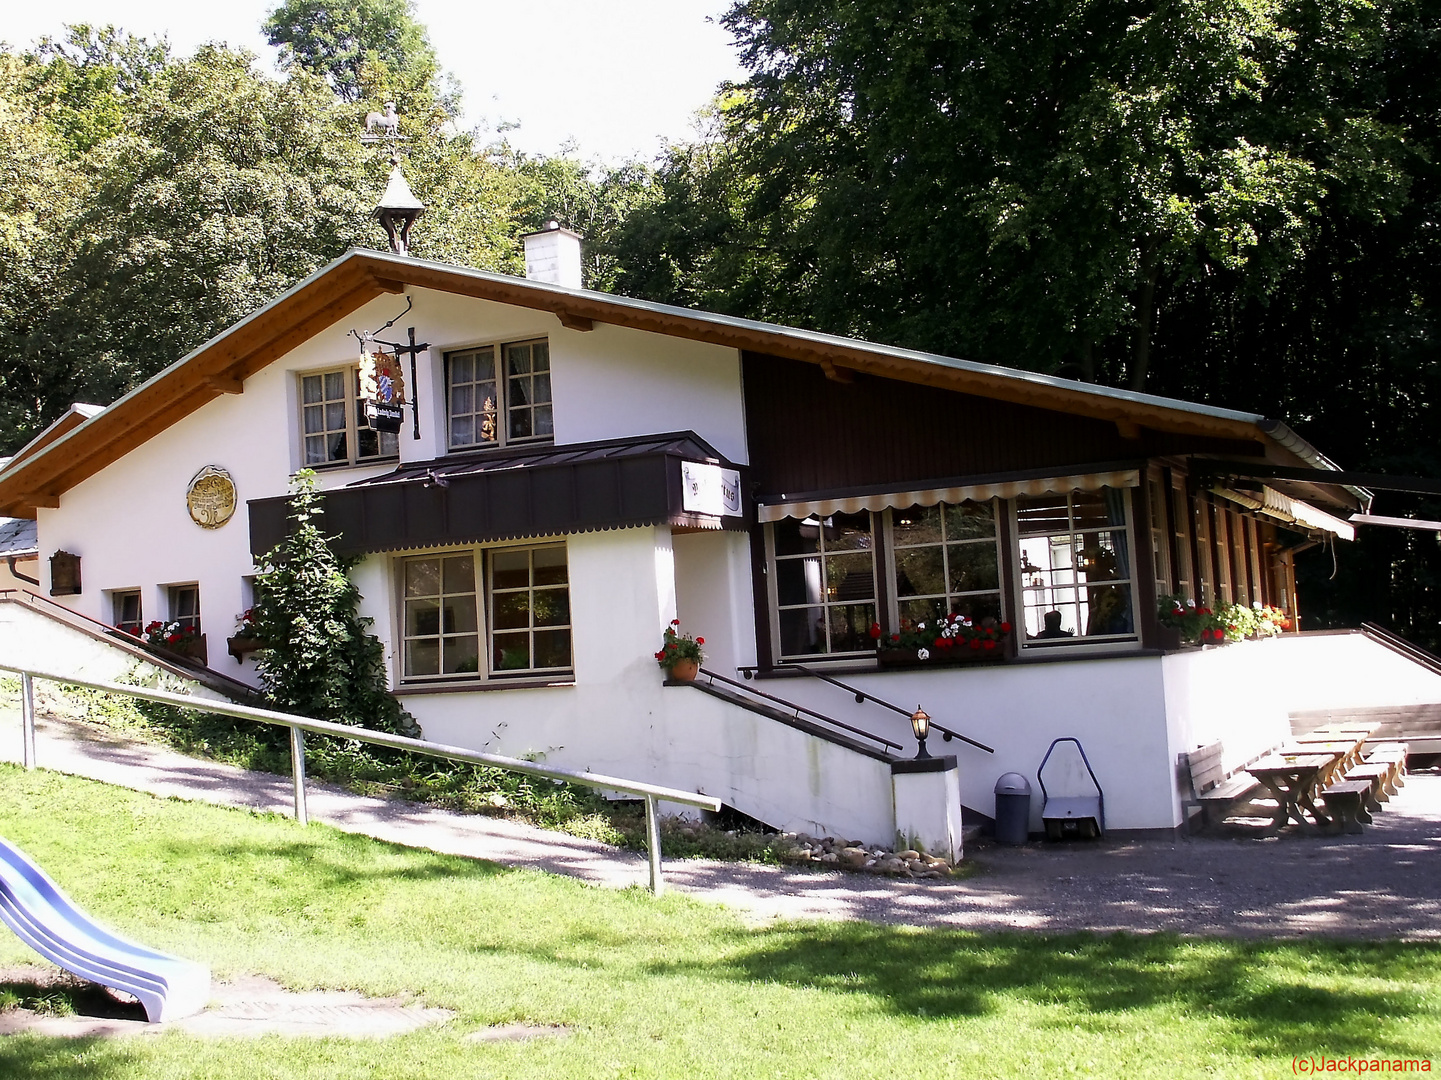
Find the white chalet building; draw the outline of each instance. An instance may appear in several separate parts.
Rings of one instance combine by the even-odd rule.
[[[954,756],[960,804],[989,815],[997,776],[1013,770],[1032,778],[1053,738],[1078,737],[1103,789],[1110,830],[1172,830],[1184,822],[1178,753],[1219,738],[1238,762],[1281,740],[1296,710],[1441,701],[1441,677],[1363,633],[1295,633],[1218,648],[1179,647],[1156,621],[1158,595],[1280,606],[1304,626],[1294,589],[1294,552],[1318,538],[1346,537],[1370,494],[1332,479],[1336,467],[1281,423],[1247,414],[575,288],[579,239],[563,230],[533,235],[531,263],[572,284],[504,276],[366,250],[352,250],[116,402],[23,449],[0,473],[0,514],[37,520],[40,594],[107,626],[184,617],[205,633],[210,668],[253,685],[253,661],[228,656],[225,641],[250,603],[255,557],[280,539],[292,474],[313,467],[326,494],[324,530],[361,560],[353,574],[387,653],[392,688],[432,740],[705,792],[773,826],[888,843],[907,828],[892,765],[915,752],[906,714],[919,704],[943,727],[969,738],[930,745]],[[871,635],[950,611],[1010,624],[1013,632],[981,662],[882,668]],[[357,400],[357,332],[379,327],[406,311],[382,339],[422,343],[400,433],[371,431]],[[706,640],[706,670],[740,683],[667,684],[653,657],[674,618]],[[237,508],[219,528],[196,524],[186,494],[207,467],[233,481]],[[805,707],[808,713],[752,696],[751,688]]]

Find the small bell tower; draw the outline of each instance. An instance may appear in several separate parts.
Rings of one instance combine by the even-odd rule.
[[[392,168],[386,189],[375,211],[376,217],[387,233],[392,251],[401,256],[409,256],[409,237],[411,226],[423,214],[425,207],[414,195],[400,168],[397,159],[392,158]]]

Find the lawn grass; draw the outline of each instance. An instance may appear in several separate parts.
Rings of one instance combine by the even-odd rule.
[[[641,890],[610,891],[543,874],[399,847],[275,816],[159,799],[83,780],[0,765],[0,832],[26,850],[88,911],[143,942],[209,963],[218,975],[263,973],[290,985],[404,995],[457,1012],[445,1026],[379,1042],[324,1039],[201,1040],[175,1031],[154,1039],[68,1041],[25,1035],[0,1039],[0,1077],[64,1078],[639,1077],[1004,1077],[1068,1075],[1139,1077],[1291,1075],[1293,1055],[1420,1057],[1441,1053],[1441,946],[1429,944],[1189,940],[1167,935],[1001,935],[835,923],[750,927],[735,912],[673,894],[657,900]],[[464,1034],[511,1020],[567,1025],[574,1035],[524,1044],[466,1043]],[[15,938],[0,936],[0,965],[34,958]]]

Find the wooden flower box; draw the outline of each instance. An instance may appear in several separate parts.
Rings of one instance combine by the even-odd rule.
[[[965,666],[1004,662],[1008,659],[1003,645],[999,643],[993,650],[972,649],[967,645],[946,650],[931,648],[929,659],[921,660],[913,650],[893,649],[877,649],[877,659],[881,669],[917,669]]]
[[[238,663],[243,664],[247,656],[259,650],[267,647],[267,643],[258,638],[245,636],[232,636],[227,639],[227,651]]]
[[[208,653],[206,635],[202,634],[194,637],[190,637],[174,644],[167,644],[159,647],[169,652],[184,659],[191,660],[203,666],[208,666]]]

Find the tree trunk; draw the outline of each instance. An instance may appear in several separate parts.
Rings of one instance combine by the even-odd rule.
[[[1080,364],[1082,380],[1092,384],[1096,381],[1095,374],[1094,341],[1088,337],[1082,346]]]
[[[1156,242],[1148,242],[1143,249],[1142,260],[1142,281],[1135,305],[1136,323],[1132,370],[1130,376],[1130,390],[1144,391],[1149,368],[1151,339],[1154,319],[1155,293],[1159,269],[1159,262]]]

